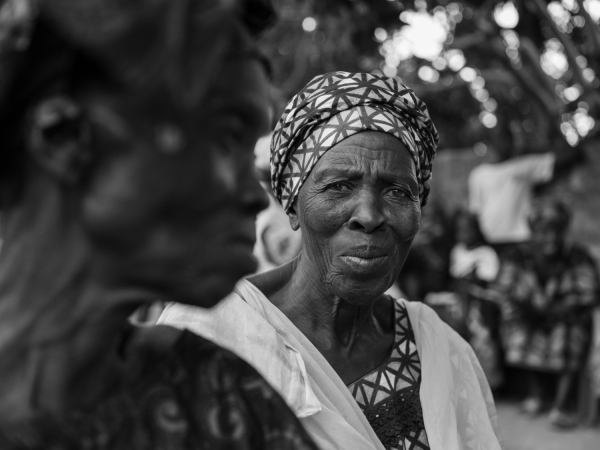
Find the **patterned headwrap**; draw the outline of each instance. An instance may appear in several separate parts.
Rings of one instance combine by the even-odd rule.
[[[271,145],[271,181],[274,194],[287,213],[296,199],[301,188],[318,161],[330,148],[351,135],[367,130],[379,131],[390,134],[401,140],[410,152],[415,162],[421,205],[425,205],[429,194],[432,165],[439,139],[438,133],[428,114],[426,105],[418,99],[412,90],[394,79],[363,73],[334,72],[316,77],[289,102],[273,134]]]

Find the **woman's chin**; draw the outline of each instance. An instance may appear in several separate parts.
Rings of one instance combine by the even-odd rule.
[[[368,281],[352,278],[346,278],[343,280],[338,280],[332,285],[335,295],[354,305],[364,305],[378,299],[387,291],[389,283],[389,277],[380,277],[378,278]]]
[[[391,256],[384,256],[386,257],[366,259],[353,257],[343,257],[339,258],[340,264],[336,271],[343,279],[347,280],[347,284],[354,285],[357,287],[363,287],[366,285],[372,286],[382,284],[382,279],[389,279],[396,270],[397,267],[395,259]]]

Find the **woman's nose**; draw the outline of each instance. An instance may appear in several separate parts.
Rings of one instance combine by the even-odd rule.
[[[367,233],[372,233],[385,227],[385,217],[381,207],[381,203],[377,196],[370,192],[361,192],[358,198],[350,219],[348,225],[351,230],[361,231]]]
[[[253,168],[251,170],[247,170],[243,176],[243,182],[239,184],[240,188],[239,191],[240,201],[246,211],[255,215],[269,206],[269,199],[267,193],[260,183]]]

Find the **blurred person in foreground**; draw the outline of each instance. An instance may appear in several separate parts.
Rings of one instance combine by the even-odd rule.
[[[194,334],[168,327],[138,328],[127,320],[134,309],[157,298],[210,307],[230,292],[238,278],[253,271],[254,218],[267,203],[252,166],[254,143],[266,128],[267,74],[250,33],[262,29],[272,16],[269,6],[258,1],[102,0],[0,0],[0,185],[4,246],[0,255],[0,449],[85,449],[112,450],[151,449],[316,449],[284,401],[253,368],[235,355]]]
[[[528,219],[535,188],[551,181],[561,172],[565,171],[583,158],[581,148],[569,146],[560,135],[553,142],[553,148],[543,153],[520,154],[510,158],[509,148],[491,147],[492,161],[478,166],[471,171],[468,181],[469,208],[478,218],[481,230],[488,244],[493,246],[500,254],[520,243],[527,242],[531,237]]]
[[[493,289],[498,292],[503,311],[502,335],[505,349],[505,361],[507,365],[524,369],[527,375],[528,394],[522,405],[523,410],[530,414],[539,414],[545,406],[541,377],[543,373],[556,375],[557,380],[556,390],[553,394],[552,407],[549,418],[552,424],[559,427],[570,427],[576,424],[573,413],[573,390],[585,359],[590,337],[590,325],[591,311],[596,303],[599,290],[598,276],[594,262],[587,252],[580,247],[566,242],[570,214],[567,208],[554,198],[541,198],[534,203],[529,218],[532,235],[531,240],[508,253],[502,265]]]
[[[162,320],[166,323],[199,331],[247,359],[276,387],[301,419],[308,432],[322,448],[367,450],[371,449],[500,450],[499,433],[492,396],[485,377],[469,345],[422,303],[393,299],[383,293],[395,282],[419,227],[421,211],[427,200],[438,135],[423,102],[408,88],[396,80],[362,73],[332,72],[315,78],[288,103],[275,131],[271,148],[271,177],[274,194],[288,215],[292,228],[302,230],[302,251],[292,262],[239,283],[234,294],[211,311],[174,304],[167,307]]]

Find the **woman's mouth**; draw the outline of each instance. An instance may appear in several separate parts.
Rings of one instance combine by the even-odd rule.
[[[374,259],[388,256],[389,252],[380,247],[360,246],[362,247],[357,247],[344,251],[342,258],[349,257],[363,259]]]
[[[371,258],[367,258],[351,256],[342,256],[341,259],[347,262],[355,265],[367,267],[375,265],[380,262],[382,262],[388,259],[388,256],[375,257]]]
[[[391,255],[379,248],[357,248],[345,252],[340,258],[346,266],[353,270],[362,272],[375,270],[387,265],[388,265],[391,259]]]

